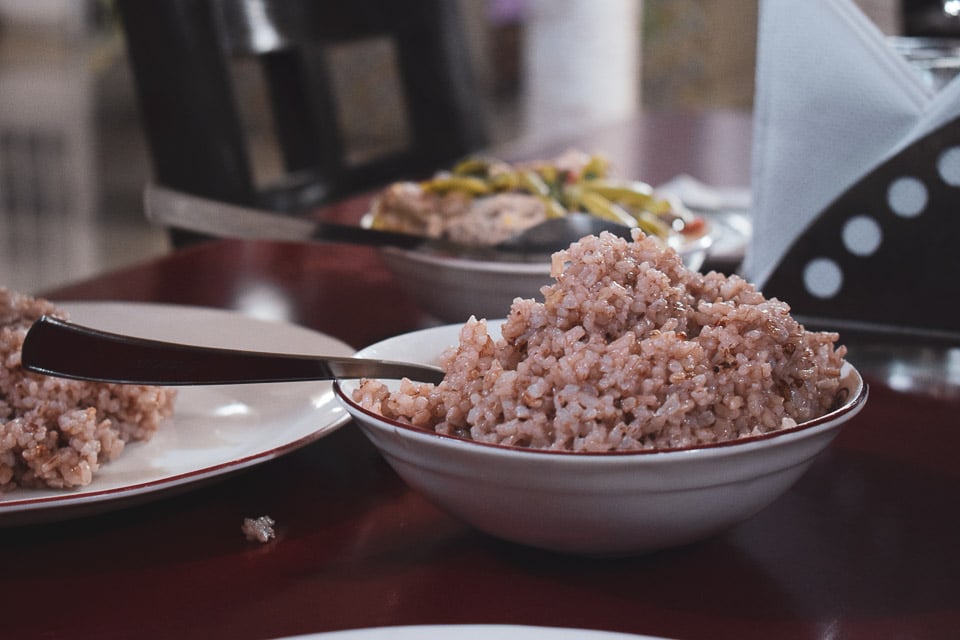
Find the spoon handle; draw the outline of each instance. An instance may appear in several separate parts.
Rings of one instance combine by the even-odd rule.
[[[357,358],[282,354],[187,345],[139,338],[106,332],[43,315],[27,332],[21,351],[21,363],[24,370],[58,377],[125,384],[172,385],[212,385],[366,378],[400,379],[404,377],[423,382],[439,383],[444,375],[441,369],[425,365]]]
[[[156,224],[202,233],[213,237],[263,239],[304,242],[309,241],[334,242],[377,247],[391,247],[409,250],[423,249],[435,253],[470,259],[511,262],[548,262],[551,251],[568,247],[570,240],[564,237],[560,243],[541,239],[533,248],[539,251],[549,247],[545,253],[524,253],[532,248],[522,241],[507,241],[493,247],[467,245],[450,240],[317,220],[245,207],[208,199],[174,190],[155,184],[147,184],[144,195],[144,206],[147,219]]]

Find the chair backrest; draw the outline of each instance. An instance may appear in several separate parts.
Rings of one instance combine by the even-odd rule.
[[[418,177],[484,146],[487,140],[456,2],[445,0],[352,0],[345,2],[307,0],[118,0],[117,5],[123,26],[155,179],[165,186],[232,203],[264,206],[283,211],[296,211],[395,179]],[[394,107],[406,115],[406,146],[361,162],[347,157],[341,109],[331,77],[330,50],[345,43],[377,38],[389,40],[402,97]],[[255,59],[261,71],[278,149],[286,174],[270,189],[257,184],[252,167],[243,112],[233,75],[237,58]]]

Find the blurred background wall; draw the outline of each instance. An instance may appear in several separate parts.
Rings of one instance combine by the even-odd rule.
[[[29,292],[168,251],[166,234],[145,225],[140,208],[140,191],[150,172],[122,38],[109,0],[0,0],[0,284]],[[469,49],[494,147],[524,136],[555,136],[572,126],[591,126],[627,117],[641,109],[750,109],[752,105],[757,0],[458,0],[467,30]],[[383,78],[390,51],[372,41],[368,46],[343,49],[330,54],[336,75],[356,115],[345,127],[358,145],[388,144],[397,127],[385,93],[394,90]],[[252,143],[270,136],[256,68],[236,68],[237,92],[245,96]],[[862,6],[887,33],[899,32],[899,0],[859,0]],[[257,156],[258,171],[269,175],[278,160],[267,149]]]

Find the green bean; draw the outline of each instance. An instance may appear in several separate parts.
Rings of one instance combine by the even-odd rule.
[[[582,178],[586,180],[592,180],[606,177],[609,169],[609,161],[604,157],[600,155],[592,155],[590,159],[584,166],[581,173]]]
[[[683,218],[685,217],[679,212],[674,210],[673,205],[667,200],[662,199],[658,200],[653,200],[647,208],[645,209],[659,216],[663,216],[670,214],[676,217]]]
[[[488,178],[488,183],[492,190],[499,192],[512,191],[517,190],[520,186],[520,179],[518,174],[513,171],[503,171],[491,174]]]
[[[545,164],[537,167],[536,171],[547,184],[556,184],[558,176],[558,169],[553,165]]]
[[[569,211],[574,211],[583,210],[581,199],[584,192],[578,182],[565,187],[560,195],[559,202]]]
[[[671,234],[671,227],[660,219],[657,215],[648,211],[640,211],[635,214],[635,218],[638,225],[646,234],[655,236],[666,240]]]
[[[472,176],[482,178],[488,175],[492,162],[490,159],[476,156],[471,156],[462,160],[455,165],[452,170],[453,175],[460,176]]]
[[[638,226],[639,221],[625,209],[596,192],[584,191],[580,197],[580,202],[587,211],[601,218],[631,227]]]
[[[519,183],[521,188],[533,194],[546,197],[550,195],[549,188],[541,176],[534,171],[530,170],[523,170],[519,172]]]
[[[582,181],[582,188],[598,193],[610,200],[622,203],[632,207],[638,207],[646,209],[656,201],[652,189],[648,184],[637,181],[615,181],[599,180]]]
[[[467,176],[439,176],[422,183],[424,191],[445,193],[451,191],[462,191],[472,195],[482,195],[490,192],[490,188],[486,181],[479,178]]]
[[[563,201],[564,192],[567,187],[567,181],[569,176],[569,172],[565,170],[561,171],[554,171],[550,174],[550,178],[547,182],[551,197],[559,202]]]
[[[539,196],[539,198],[546,208],[546,214],[548,218],[560,218],[566,216],[568,212],[558,200],[548,196]]]

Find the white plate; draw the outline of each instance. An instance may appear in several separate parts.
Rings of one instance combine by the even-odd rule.
[[[84,515],[151,499],[162,493],[177,490],[278,457],[331,433],[349,418],[334,397],[331,382],[300,382],[276,384],[180,387],[172,418],[163,424],[150,442],[131,443],[117,459],[102,466],[91,484],[78,490],[17,489],[0,496],[0,527]],[[180,306],[111,302],[58,304],[77,322],[106,330],[151,338],[220,347],[291,353],[311,353],[331,355],[352,355],[354,350],[339,340],[297,325],[260,320],[223,310]]]
[[[653,636],[629,634],[596,630],[518,625],[423,625],[366,628],[293,636],[286,640],[488,640],[659,640]]]

